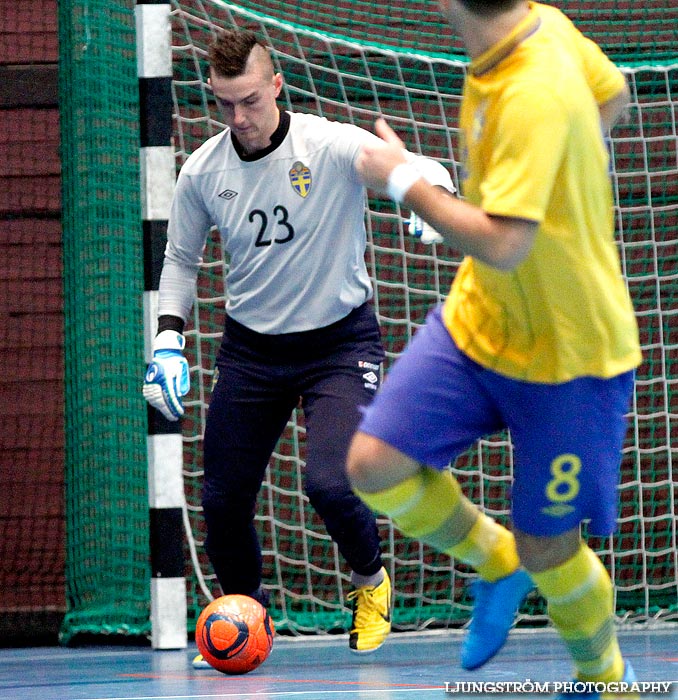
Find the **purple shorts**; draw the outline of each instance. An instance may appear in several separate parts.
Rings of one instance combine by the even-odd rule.
[[[365,410],[359,430],[382,440],[421,463],[441,470],[480,438],[509,428],[513,451],[512,519],[517,528],[534,536],[555,536],[576,527],[584,519],[590,520],[588,532],[601,536],[615,532],[618,506],[617,490],[621,451],[627,427],[627,418],[635,373],[628,372],[609,379],[585,377],[554,385],[513,380],[479,365],[459,350],[443,324],[439,307],[430,312],[425,325],[416,334],[405,353],[395,362],[373,402]]]

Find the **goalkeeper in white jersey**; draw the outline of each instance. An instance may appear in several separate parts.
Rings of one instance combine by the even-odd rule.
[[[216,361],[218,377],[212,394],[204,438],[203,508],[207,529],[206,548],[223,593],[247,594],[266,604],[269,600],[261,580],[261,551],[253,521],[256,500],[271,453],[300,400],[306,423],[305,492],[351,569],[353,617],[349,646],[355,652],[370,652],[382,645],[391,628],[391,583],[383,565],[374,515],[352,491],[344,469],[349,441],[359,422],[359,407],[368,404],[378,387],[383,353],[377,321],[371,304],[372,290],[364,259],[366,236],[364,221],[365,189],[354,165],[364,143],[377,137],[360,128],[314,116],[279,110],[276,100],[284,83],[265,48],[251,31],[234,30],[221,32],[210,47],[210,85],[228,128],[208,140],[187,160],[178,177],[168,228],[168,239],[159,289],[159,327],[144,387],[146,399],[172,421],[184,414],[180,397],[188,391],[188,368],[182,354],[184,324],[193,305],[198,268],[210,227],[217,227],[230,265],[224,281],[227,292],[225,330]],[[436,162],[406,154],[428,181],[454,191],[449,174]],[[423,235],[434,241],[436,233],[427,228]]]

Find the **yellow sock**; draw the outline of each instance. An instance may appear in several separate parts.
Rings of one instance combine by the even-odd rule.
[[[448,554],[472,566],[478,573],[480,577],[488,581],[494,581],[512,573],[519,567],[519,559],[513,534],[505,528],[484,514],[479,512],[479,516],[464,540],[452,547],[446,550]]]
[[[585,681],[611,682],[621,680],[624,672],[623,660],[619,648],[614,625],[613,592],[611,580],[603,564],[589,547],[583,544],[576,555],[563,564],[539,573],[530,574],[548,603],[549,614],[570,652],[577,670],[577,679]]]
[[[389,515],[403,533],[411,537],[416,538],[472,566],[482,578],[492,581],[512,573],[518,566],[519,562],[513,535],[500,525],[480,512],[461,492],[461,488],[450,472],[424,467],[416,474],[392,488],[376,493],[357,493],[373,510]]]

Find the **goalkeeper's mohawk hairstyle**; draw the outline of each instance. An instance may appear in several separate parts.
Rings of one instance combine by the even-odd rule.
[[[210,68],[222,77],[231,78],[244,74],[249,57],[254,49],[258,47],[265,52],[265,56],[269,57],[268,48],[257,36],[253,31],[241,29],[224,29],[219,31],[209,46],[208,52]]]

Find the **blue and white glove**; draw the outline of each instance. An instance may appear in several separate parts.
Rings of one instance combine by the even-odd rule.
[[[408,163],[415,167],[420,176],[432,185],[441,187],[452,193],[456,191],[450,175],[444,166],[431,158],[414,156],[408,153]],[[422,243],[429,244],[445,242],[443,236],[426,222],[418,215],[412,211],[407,221],[409,234],[420,239]]]
[[[148,366],[144,380],[143,393],[144,397],[149,404],[158,410],[170,421],[176,421],[185,413],[181,397],[188,393],[190,387],[189,366],[182,352],[185,346],[185,337],[176,331],[164,330],[156,336],[153,343],[153,360]]]
[[[418,215],[413,210],[408,221],[408,230],[409,234],[420,239],[422,243],[427,244],[440,243],[445,241],[441,234],[428,224]]]

